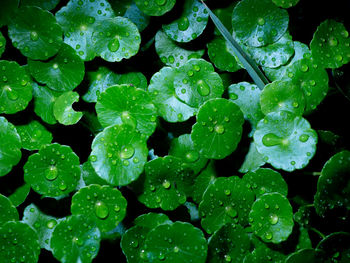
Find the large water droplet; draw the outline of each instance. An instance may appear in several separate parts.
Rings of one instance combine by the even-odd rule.
[[[30,34],[30,39],[33,41],[37,41],[39,38],[38,33],[34,31],[33,30]]]
[[[299,139],[301,142],[305,142],[309,139],[309,135],[305,134],[301,134],[303,135],[300,135]]]
[[[162,184],[165,189],[169,189],[171,185],[171,184],[168,180],[164,180],[164,182]]]
[[[196,84],[198,84],[197,89],[198,93],[202,96],[208,96],[210,93],[210,88],[209,86],[205,81],[201,80]]]
[[[334,37],[330,37],[332,38],[329,38],[328,44],[331,46],[337,46],[338,44],[338,40]]]
[[[14,101],[18,99],[18,97],[19,97],[17,92],[10,87],[11,86],[6,85],[4,88],[4,90],[8,91],[7,92],[7,96],[10,100]]]
[[[269,240],[273,239],[271,238],[273,237],[271,232],[266,232],[265,234],[265,238]]]
[[[186,31],[188,29],[189,25],[189,21],[187,17],[184,17],[180,19],[178,23],[178,29],[181,31]]]
[[[216,133],[219,134],[223,134],[225,131],[225,129],[223,125],[216,125],[215,128],[214,127]]]
[[[231,256],[229,255],[224,255],[224,258],[226,262],[231,262],[232,260]]]
[[[121,155],[120,153],[121,158],[125,159],[129,159],[130,158],[134,155],[135,151],[135,149],[131,146],[124,146],[126,147],[122,148]]]
[[[111,39],[108,43],[108,48],[111,52],[115,52],[119,49],[120,45],[118,38],[115,38]]]
[[[273,214],[272,213],[269,217],[269,220],[270,224],[274,225],[277,224],[277,223],[279,219],[279,217],[277,215]]]
[[[46,170],[45,174],[45,178],[50,181],[51,181],[55,180],[58,176],[58,171],[56,166],[52,165],[49,167],[50,168]]]
[[[262,143],[266,146],[268,147],[275,146],[281,144],[282,138],[281,138],[278,136],[272,133],[271,133],[264,135],[262,139]]]
[[[109,214],[109,210],[106,204],[105,204],[101,201],[100,201],[95,204],[95,213],[98,218],[103,219],[107,218]]]

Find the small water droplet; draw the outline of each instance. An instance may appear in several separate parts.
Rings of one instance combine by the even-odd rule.
[[[230,206],[227,206],[226,208],[225,206],[225,210],[226,214],[232,218],[238,217],[237,216],[238,214],[236,210]]]
[[[223,134],[225,131],[225,129],[223,125],[216,125],[215,128],[215,132],[218,134]]]
[[[97,159],[96,155],[91,155],[90,158],[91,163],[92,162],[96,162],[97,160]]]
[[[199,158],[199,153],[196,151],[191,151],[187,152],[185,156],[187,161],[191,163],[192,163],[198,160]]]
[[[224,255],[224,258],[226,262],[231,262],[232,260],[231,256],[229,255]]]
[[[279,222],[279,218],[276,214],[272,214],[269,216],[269,220],[270,224],[274,225],[277,224],[278,220]]]
[[[328,43],[330,46],[337,46],[338,44],[338,40],[334,37],[330,37]]]
[[[33,30],[30,34],[30,39],[33,41],[37,41],[39,38],[38,33],[34,31]]]
[[[63,182],[61,182],[59,186],[59,188],[61,191],[65,191],[67,189],[67,185]]]
[[[186,31],[189,27],[189,21],[187,17],[185,17],[181,18],[178,22],[178,29],[181,31]]]
[[[302,64],[304,65],[301,65],[301,70],[302,72],[306,72],[310,69],[309,68],[306,64]]]
[[[168,180],[164,180],[164,182],[162,184],[165,189],[169,189],[171,185],[171,184]]]
[[[178,253],[180,249],[178,248],[180,247],[175,246],[174,249],[173,249],[175,253]]]
[[[46,170],[45,174],[45,178],[50,181],[51,181],[55,180],[58,176],[58,171],[56,166],[55,165],[51,165],[49,168],[49,169]]]
[[[137,240],[134,240],[130,242],[130,245],[135,248],[136,248],[140,245],[139,244]]]
[[[303,135],[300,135],[299,139],[301,142],[305,142],[309,139],[309,135],[305,134],[301,134]]]
[[[135,149],[131,146],[125,146],[124,148],[123,146],[121,153],[120,152],[120,157],[124,159],[128,159],[132,157],[134,155],[135,151]]]
[[[210,93],[210,88],[209,86],[205,81],[201,80],[199,82],[198,80],[197,92],[202,96],[208,96]]]
[[[115,52],[119,49],[120,45],[119,41],[117,37],[116,37],[112,39],[108,42],[108,48],[111,52]]]
[[[266,23],[265,22],[264,18],[258,18],[258,25],[262,26]]]
[[[106,204],[105,204],[101,201],[100,201],[95,204],[95,214],[98,218],[103,219],[107,218],[109,214],[109,210]]]
[[[273,239],[271,238],[273,237],[271,232],[266,232],[265,234],[265,238],[269,240]]]
[[[264,135],[262,139],[263,146],[264,144],[266,147],[270,147],[275,146],[281,144],[282,138],[281,138],[278,136],[272,133],[271,133]]]

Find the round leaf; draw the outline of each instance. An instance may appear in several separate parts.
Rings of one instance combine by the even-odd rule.
[[[285,263],[315,263],[317,262],[315,250],[313,249],[301,249],[303,250],[299,250],[289,255],[286,259]]]
[[[0,63],[0,113],[12,114],[25,109],[32,98],[32,87],[30,83],[29,77],[26,73],[24,69],[18,65],[16,61],[11,61],[1,60]]]
[[[88,218],[95,222],[101,233],[111,231],[122,221],[126,214],[126,208],[127,204],[126,200],[118,189],[107,186],[91,185],[81,189],[73,195],[72,200],[71,211],[73,215],[82,215],[86,218]]]
[[[261,93],[260,99],[261,109],[265,115],[271,112],[284,111],[288,111],[296,115],[300,115],[301,116],[304,112],[305,105],[305,101],[303,92],[300,87],[296,85],[289,81],[275,81],[267,85],[266,85]]]
[[[288,187],[281,174],[271,169],[260,168],[260,169],[248,173],[243,176],[243,181],[246,182],[248,187],[252,189],[255,194],[257,198],[266,193],[272,193],[276,192],[281,194],[287,196],[288,191]]]
[[[156,51],[158,55],[163,63],[169,66],[175,67],[179,67],[185,64],[189,59],[194,58],[198,58],[202,57],[204,53],[204,49],[193,51],[195,50],[188,50],[182,47],[177,44],[172,40],[160,29],[155,36],[155,45]]]
[[[208,247],[203,232],[199,229],[188,223],[180,222],[174,222],[176,223],[159,225],[148,233],[145,242],[145,253],[148,260],[152,262],[160,262],[165,261],[170,263],[185,262],[202,263],[206,262],[207,252]]]
[[[55,17],[49,12],[33,6],[22,6],[17,12],[8,28],[9,30],[9,35],[14,47],[18,48],[23,55],[32,59],[39,59],[44,60],[50,58],[58,52],[63,42],[62,37],[62,30],[56,21]]]
[[[315,64],[313,60],[309,58],[305,58],[297,61],[293,64],[286,70],[283,80],[290,80],[294,84],[298,86],[303,90],[304,96],[306,103],[306,107],[305,111],[309,112],[315,109],[318,104],[324,99],[327,94],[328,88],[328,75],[325,69]]]
[[[200,153],[195,149],[194,148],[193,143],[191,139],[190,134],[183,134],[177,138],[173,139],[169,150],[169,154],[182,159],[184,163],[185,164],[194,171],[195,174],[198,174],[204,167],[207,163],[207,159],[202,157]]]
[[[195,147],[204,157],[214,159],[222,159],[231,154],[236,148],[241,138],[242,132],[242,127],[244,120],[242,112],[237,105],[230,101],[225,99],[212,99],[203,104],[200,108],[197,117],[197,123],[192,127],[191,138]]]
[[[92,37],[93,33],[98,30],[99,22],[114,16],[114,13],[109,3],[105,0],[97,0],[93,1],[87,0],[70,0],[67,5],[63,7],[56,13],[56,17],[64,32],[65,37],[64,42],[74,48],[82,60],[86,61],[90,61],[97,55],[95,49]]]
[[[138,52],[141,42],[141,38],[137,27],[129,19],[121,17],[114,17],[116,18],[107,19],[100,21],[96,28],[95,32],[93,32],[92,38],[95,51],[100,56],[105,60],[111,62],[120,61],[125,58],[127,59],[134,55]]]
[[[243,226],[248,224],[248,215],[254,200],[254,194],[252,190],[247,187],[245,182],[236,176],[226,178],[222,177],[217,178],[207,189],[204,193],[202,201],[199,206],[199,211],[202,218],[201,224],[205,231],[209,234],[213,233],[226,223],[238,223]]]
[[[329,159],[324,166],[321,172],[321,175],[318,180],[317,185],[317,191],[315,195],[314,202],[316,211],[318,214],[323,216],[326,212],[335,208],[343,208],[350,209],[350,202],[349,198],[350,188],[350,179],[349,175],[350,165],[350,151],[343,151],[336,154]]]
[[[1,194],[0,195],[0,212],[1,210],[0,217],[0,227],[5,223],[9,221],[18,221],[19,219],[19,217],[18,212],[16,208],[9,199],[5,196]]]
[[[39,238],[39,243],[41,248],[45,248],[46,250],[51,251],[50,242],[50,238],[51,240],[52,233],[55,227],[60,220],[54,217],[45,214],[41,211],[39,209],[36,205],[32,204],[30,204],[30,205],[26,207],[23,213],[23,217],[22,221],[27,224],[31,226],[36,232]]]
[[[287,11],[280,9],[273,4],[271,0],[242,0],[234,8],[232,16],[232,23],[235,37],[241,42],[250,46],[257,47],[265,46],[273,43],[279,40],[285,33],[287,31],[289,19]]]
[[[38,153],[32,154],[24,166],[24,180],[38,193],[47,197],[57,197],[65,195],[75,190],[79,180],[81,171],[79,165],[79,159],[69,146],[65,146],[55,143],[50,145],[46,145],[41,148]]]
[[[184,166],[181,159],[171,156],[167,156],[165,157],[160,157],[150,161],[145,166],[145,176],[143,180],[143,184],[142,193],[138,196],[138,200],[150,208],[156,208],[160,207],[164,210],[173,210],[186,202],[186,197],[191,194],[194,179],[193,172]]]
[[[58,122],[64,125],[71,125],[75,124],[80,120],[82,116],[82,112],[76,112],[72,107],[73,102],[78,102],[79,98],[79,94],[76,92],[70,91],[68,91],[56,98],[53,107],[53,113]]]
[[[317,135],[315,131],[311,129],[310,124],[303,117],[296,116],[289,112],[283,111],[279,112],[272,112],[268,114],[258,123],[257,128],[254,134],[254,139],[258,152],[264,156],[266,161],[277,169],[282,169],[286,171],[291,171],[304,168],[316,152]]]
[[[176,0],[146,0],[148,1],[140,0],[135,0],[136,5],[139,7],[142,12],[150,16],[161,16],[171,10],[174,6],[176,2]]]
[[[206,101],[213,98],[218,98],[222,96],[224,89],[222,80],[218,74],[214,71],[214,67],[208,62],[202,59],[192,59],[178,69],[178,72],[175,76],[174,81],[175,91],[178,98],[182,101],[188,105],[192,107],[197,108],[201,105]]]
[[[289,8],[296,5],[299,1],[300,0],[273,0],[271,1],[279,7],[285,8]]]
[[[199,1],[195,0],[185,0],[184,6],[183,8],[183,12],[178,19],[167,25],[163,25],[162,27],[165,33],[173,40],[179,42],[188,42],[196,38],[201,35],[205,28],[207,24],[208,20],[208,13],[204,6]],[[165,1],[163,0],[157,0],[160,1]]]
[[[105,128],[103,132],[99,133],[94,139],[92,143],[92,150],[90,158],[92,165],[99,176],[110,184],[113,185],[126,185],[137,179],[142,172],[147,159],[148,151],[145,138],[131,126],[124,124],[120,125],[115,125]]]
[[[28,225],[24,223],[19,221],[15,222],[10,221],[0,226],[0,245],[2,249],[0,251],[0,262],[18,262],[35,263],[39,261],[40,248],[37,235],[35,231]]]
[[[208,263],[216,263],[239,262],[243,262],[246,253],[249,253],[250,245],[250,239],[248,235],[242,226],[233,224],[227,224],[223,226],[217,231],[213,235],[209,240],[208,255]]]
[[[41,8],[45,10],[51,10],[55,8],[58,4],[61,1],[59,0],[21,0],[20,2],[21,6],[36,6]]]
[[[107,127],[116,124],[126,123],[135,127],[142,134],[149,137],[154,131],[156,127],[157,114],[156,109],[150,97],[147,92],[130,85],[117,85],[108,88],[103,92],[101,94],[96,105],[96,110],[99,121],[103,127]]]
[[[21,139],[14,125],[13,125],[4,118],[0,116],[0,177],[5,175],[9,173],[14,165],[16,165],[20,160],[22,155],[21,152]]]
[[[269,193],[260,196],[253,204],[249,216],[249,221],[255,234],[261,238],[265,242],[279,243],[286,240],[288,238],[292,231],[294,223],[293,220],[293,213],[292,208],[287,198],[279,193]]]
[[[59,222],[55,228],[52,234],[50,245],[52,249],[52,253],[55,258],[59,260],[63,263],[67,262],[78,262],[87,263],[92,262],[92,260],[97,254],[99,250],[100,242],[100,233],[99,229],[95,226],[93,221],[82,216],[73,215]]]
[[[46,144],[50,144],[52,140],[52,134],[48,131],[47,131],[45,127],[37,121],[34,120],[29,123],[24,125],[20,125],[16,127],[17,131],[21,138],[22,143],[22,147],[23,149],[32,150],[37,150],[41,148],[41,146],[45,145]]]
[[[57,55],[50,59],[46,61],[40,61],[28,60],[29,68],[33,77],[39,82],[46,85],[52,89],[60,92],[73,90],[75,88],[80,84],[83,79],[84,75],[84,64],[73,48],[65,44],[63,44]]]
[[[217,37],[207,44],[208,52],[209,57],[210,59],[218,69],[225,71],[231,72],[235,72],[242,68],[243,68],[243,66],[237,57],[229,44],[224,38],[220,37]]]
[[[325,68],[338,68],[350,61],[350,40],[349,33],[343,24],[330,19],[328,19],[320,24],[316,31],[310,44],[312,55],[318,63],[321,66]]]
[[[155,105],[158,111],[159,115],[169,122],[180,122],[185,121],[194,115],[196,111],[196,109],[188,105],[180,100],[177,96],[175,92],[174,80],[178,72],[176,68],[164,67],[158,72],[152,76],[148,90]]]

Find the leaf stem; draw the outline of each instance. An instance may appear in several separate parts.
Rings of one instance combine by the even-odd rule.
[[[316,229],[312,227],[310,228],[309,229],[317,234],[323,239],[326,237],[323,233]]]

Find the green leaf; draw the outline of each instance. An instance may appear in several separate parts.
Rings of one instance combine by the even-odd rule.
[[[52,134],[48,131],[46,129],[40,122],[34,120],[24,125],[20,125],[16,127],[17,131],[21,138],[22,144],[22,148],[28,150],[39,150],[42,146],[46,144],[50,144],[52,140]]]
[[[28,225],[22,222],[17,221],[17,222],[10,221],[0,226],[0,245],[2,248],[0,251],[0,262],[18,262],[35,263],[39,261],[40,248],[37,235],[35,231]]]
[[[242,226],[233,224],[226,224],[213,234],[209,241],[208,256],[207,263],[216,263],[239,262],[243,262],[245,254],[249,253],[250,247],[250,239],[248,235]]]
[[[208,12],[200,2],[196,0],[185,0],[183,8],[183,12],[181,13],[179,18],[169,24],[161,26],[165,33],[173,40],[177,42],[188,42],[195,39],[200,35],[201,35],[206,27],[208,20]]]
[[[19,220],[19,216],[18,212],[16,208],[12,203],[10,199],[9,199],[5,196],[1,194],[0,195],[0,211],[1,209],[0,218],[0,227],[4,224],[9,221],[17,221]]]
[[[193,189],[192,197],[194,201],[198,204],[202,201],[202,198],[204,193],[209,186],[210,185],[214,183],[217,176],[217,174],[215,168],[214,161],[210,161],[206,168],[196,177],[194,182]]]
[[[269,82],[268,80],[261,71],[255,63],[244,51],[224,26],[221,22],[209,8],[204,4],[204,5],[207,11],[208,9],[209,14],[215,25],[219,30],[222,35],[229,44],[238,58],[239,60],[247,71],[258,87],[262,90],[267,83]]]
[[[341,151],[333,156],[326,162],[321,171],[321,175],[318,179],[317,186],[317,190],[314,198],[314,202],[316,211],[318,215],[324,216],[326,212],[335,208],[343,208],[350,209],[350,201],[348,198],[350,191],[350,179],[349,175],[350,163],[350,151]]]
[[[243,115],[238,106],[229,100],[220,98],[221,99],[213,99],[206,102],[200,107],[196,124],[192,126],[191,138],[195,147],[203,157],[214,159],[222,159],[231,154],[236,148],[241,138],[242,132],[242,127],[244,120]]]
[[[350,246],[349,248],[350,240],[350,234],[347,232],[333,232],[321,240],[316,247],[316,251],[317,251],[320,258],[321,262],[348,262],[350,257]]]
[[[278,41],[285,33],[287,31],[289,19],[288,12],[277,7],[269,0],[242,0],[234,8],[232,16],[232,23],[235,37],[242,43],[254,47],[259,47],[268,45]]]
[[[207,189],[204,193],[203,198],[199,206],[199,212],[202,219],[201,224],[202,226],[208,234],[212,234],[222,226],[227,223],[238,223],[243,226],[248,225],[248,216],[251,206],[254,201],[254,194],[252,190],[246,186],[246,183],[237,176],[226,177],[228,178],[221,177],[217,178]]]
[[[29,69],[33,77],[39,82],[46,85],[50,88],[56,91],[60,92],[73,90],[75,88],[80,84],[84,77],[84,64],[73,48],[65,44],[63,44],[57,54],[52,58],[46,61],[42,61],[28,60]]]
[[[171,224],[163,224],[156,227],[148,233],[145,242],[145,252],[146,258],[151,262],[160,262],[165,261],[170,263],[185,262],[202,263],[206,262],[207,252],[208,246],[205,238],[203,232],[199,229],[188,223],[180,222],[176,222]]]
[[[49,12],[33,6],[25,6],[20,8],[12,19],[11,23],[8,28],[9,30],[9,35],[14,47],[18,48],[23,55],[31,59],[38,59],[45,60],[56,54],[59,50],[63,42],[62,37],[62,29],[58,24],[54,16]]]
[[[257,151],[256,146],[254,142],[251,142],[249,148],[248,152],[242,165],[239,170],[239,172],[244,173],[251,171],[254,171],[265,164],[266,163],[263,155],[262,155]]]
[[[39,241],[40,247],[45,249],[49,251],[51,251],[50,242],[50,238],[51,240],[52,233],[57,224],[57,223],[61,221],[62,220],[45,214],[41,211],[39,209],[35,204],[30,204],[24,209],[22,221],[27,224],[31,226],[36,232],[39,238]]]
[[[142,0],[135,0],[136,5],[139,7],[142,12],[150,16],[161,16],[170,11],[174,6],[176,2],[176,0],[150,0],[146,1]]]
[[[316,254],[314,249],[301,249],[289,255],[286,259],[285,263],[316,263],[317,261]]]
[[[8,197],[14,206],[18,207],[19,206],[25,201],[30,192],[30,185],[29,185],[25,183],[19,187]]]
[[[12,61],[0,60],[0,68],[2,69],[0,72],[0,113],[12,114],[21,111],[26,108],[28,104],[32,98],[32,87],[30,83],[30,79],[25,70],[16,63],[18,62]]]
[[[256,248],[250,253],[246,254],[244,261],[244,263],[255,263],[268,262],[281,263],[285,263],[285,260],[286,256],[279,250],[271,248],[273,247],[268,246],[264,243],[262,241],[258,241],[260,245],[256,245]]]
[[[311,128],[307,120],[301,117],[293,115],[292,113],[284,111],[272,112],[268,114],[258,123],[257,128],[254,134],[254,139],[258,152],[264,156],[265,160],[277,169],[282,169],[286,171],[292,171],[296,169],[301,169],[305,167],[313,156],[316,150],[317,136],[316,132]]]
[[[215,9],[212,11],[222,23],[225,28],[230,32],[232,32],[232,14],[233,10],[237,3],[238,2],[233,2],[228,5],[225,5],[225,7]],[[216,28],[214,30],[214,34],[218,36],[222,35],[221,34],[220,31]]]
[[[312,55],[316,61],[321,67],[328,68],[338,68],[347,63],[350,62],[350,42],[349,33],[343,24],[331,19],[328,19],[321,23],[314,34],[313,38],[310,44]]]
[[[309,205],[304,205],[299,207],[299,208],[296,213],[295,211],[294,217],[294,221],[298,223],[300,225],[304,227],[306,227],[310,226],[310,222],[312,211],[310,210],[314,209],[308,204]]]
[[[277,42],[270,44],[266,46],[258,47],[253,47],[245,46],[245,48],[251,56],[259,65],[270,68],[276,68],[287,63],[294,53],[294,43],[291,36],[287,31]]]
[[[30,184],[34,191],[46,197],[61,197],[75,190],[80,177],[79,159],[69,146],[65,146],[55,143],[50,145],[46,145],[41,148],[38,153],[32,154],[24,166],[24,179],[26,183]]]
[[[189,59],[194,58],[198,58],[202,57],[204,53],[204,49],[198,50],[189,50],[179,45],[174,41],[169,38],[162,30],[159,30],[155,37],[155,45],[156,51],[162,62],[168,66],[177,67],[183,66]]]
[[[193,142],[191,139],[190,134],[184,134],[176,138],[174,138],[171,143],[169,151],[169,155],[172,155],[181,159],[182,159],[183,163],[187,166],[194,171],[194,174],[198,174],[201,170],[207,163],[207,159],[201,156],[201,154],[195,149],[194,148]]]
[[[271,1],[279,7],[285,8],[289,8],[296,5],[300,0],[273,0]]]
[[[76,92],[70,91],[66,91],[68,92],[65,92],[57,98],[55,100],[53,107],[53,113],[55,117],[58,122],[64,125],[73,125],[77,123],[81,118],[84,114],[81,112],[76,112],[72,107],[73,102],[78,102],[79,98],[79,94]]]
[[[12,167],[16,165],[20,160],[22,155],[20,150],[22,145],[20,137],[14,125],[7,121],[4,117],[0,116],[0,177],[6,175],[11,171]]]
[[[264,116],[261,110],[260,102],[260,98],[261,90],[257,88],[257,86],[253,84],[246,82],[241,82],[239,83],[230,85],[228,88],[228,92],[230,100],[234,102],[238,106],[239,106],[244,115],[244,118],[250,122],[252,127],[252,131],[251,134],[253,134],[256,128],[257,123],[261,120]]]
[[[191,196],[194,178],[193,172],[187,167],[183,165],[183,161],[181,159],[171,156],[166,156],[164,157],[160,157],[150,161],[145,165],[145,175],[142,181],[142,193],[138,196],[138,200],[150,208],[157,208],[159,207],[164,210],[173,210],[186,202],[187,197]]]
[[[134,222],[136,225],[128,229],[122,237],[120,245],[123,252],[127,259],[127,263],[137,263],[146,259],[145,255],[144,246],[144,242],[148,233],[154,228],[162,224],[168,224],[172,223],[165,214],[147,213],[149,214],[144,214],[136,218]]]
[[[252,171],[244,175],[242,179],[246,182],[248,187],[252,189],[255,194],[257,198],[267,193],[279,193],[287,197],[288,189],[287,184],[281,175],[281,174],[271,169],[260,168],[254,171]]]
[[[260,101],[262,111],[265,115],[271,112],[288,111],[294,114],[299,116],[303,115],[305,107],[305,101],[303,92],[301,88],[290,81],[275,81],[265,86],[264,90],[261,92]]]
[[[214,39],[207,44],[209,58],[219,70],[221,70],[231,72],[235,72],[244,67],[235,54],[234,51],[230,45],[224,38],[220,37],[215,37]]]
[[[57,6],[60,1],[61,0],[21,0],[20,3],[21,7],[24,6],[36,6],[45,10],[52,10]]]
[[[49,124],[54,124],[57,122],[53,111],[55,101],[62,93],[54,91],[45,86],[41,86],[34,82],[32,82],[33,89],[34,105],[34,112],[45,122]]]
[[[100,95],[96,104],[96,110],[99,121],[104,128],[112,125],[125,123],[136,128],[143,135],[148,137],[153,133],[156,127],[157,115],[156,109],[148,93],[145,91],[129,85],[116,85],[108,88],[103,92]]]
[[[90,160],[87,160],[81,167],[81,171],[84,183],[88,186],[92,184],[95,184],[103,186],[104,185],[108,185],[108,183],[100,177],[98,175],[92,166]]]
[[[95,222],[101,233],[104,233],[113,230],[124,218],[126,214],[126,210],[127,202],[118,189],[107,186],[101,186],[93,184],[89,186],[81,188],[80,190],[73,195],[72,200],[71,211],[73,215],[82,215],[86,218],[88,218]]]
[[[324,99],[327,94],[328,88],[328,75],[325,69],[316,64],[312,59],[308,58],[304,58],[292,64],[286,71],[284,76],[281,80],[290,80],[294,84],[298,86],[303,90],[304,96],[306,103],[306,107],[305,111],[309,112],[315,109],[320,102]]]
[[[2,3],[2,7],[0,10],[0,27],[4,26],[9,24],[14,13],[17,9],[19,5],[19,0],[3,0]]]
[[[175,92],[175,88],[174,81],[177,74],[179,70],[175,68],[165,67],[158,72],[153,75],[150,81],[150,85],[148,86],[148,90],[153,101],[158,111],[158,115],[165,119],[166,121],[171,122],[181,122],[185,121],[194,115],[196,111],[196,109],[188,105],[180,100],[177,96]]]
[[[141,38],[137,27],[129,19],[121,17],[116,17],[114,18],[106,19],[98,22],[95,30],[92,35],[92,39],[95,51],[102,58],[107,61],[111,62],[120,61],[123,59],[127,59],[134,55],[138,52],[141,42]]]
[[[294,225],[293,218],[293,213],[292,208],[287,198],[283,195],[279,193],[269,193],[262,195],[253,203],[249,216],[249,221],[255,234],[261,238],[265,242],[280,243],[288,238],[292,231]]]
[[[124,14],[124,17],[127,18],[135,24],[140,32],[142,31],[149,25],[150,21],[150,17],[141,11],[133,1],[132,0],[132,4],[129,6]],[[120,0],[116,0],[118,1]]]
[[[103,179],[113,186],[120,185],[126,185],[137,179],[142,172],[147,159],[148,151],[146,143],[146,138],[143,136],[131,126],[126,124],[114,125],[106,128],[95,137],[92,143],[92,151],[90,157],[91,163],[99,177]]]
[[[64,42],[74,48],[82,60],[86,61],[90,61],[97,55],[92,37],[94,33],[98,30],[99,22],[105,20],[105,19],[114,17],[114,13],[109,3],[105,0],[97,0],[93,1],[85,0],[70,0],[67,5],[63,7],[56,13],[56,17],[64,32]]]
[[[223,83],[219,75],[214,71],[214,67],[208,62],[202,59],[192,59],[179,68],[174,80],[175,91],[178,99],[190,106],[196,108],[200,106],[206,101],[213,98],[220,98],[224,91]]]
[[[287,64],[279,66],[280,67],[274,68],[270,68],[264,67],[263,69],[268,78],[272,81],[279,80],[281,80],[283,76],[284,76],[287,69],[293,65],[293,63],[304,58],[310,58],[311,56],[311,52],[308,47],[308,46],[300,42],[296,41],[293,42],[294,50],[294,54]]]
[[[313,247],[311,241],[307,228],[300,227],[299,230],[299,234],[298,243],[296,249],[308,249]]]
[[[0,58],[5,50],[6,46],[6,40],[1,32],[0,33]]]
[[[100,232],[91,219],[86,218],[83,216],[74,215],[69,217],[68,217],[58,223],[53,232],[51,238],[50,245],[52,249],[52,253],[54,257],[63,263],[74,262],[78,262],[87,263],[92,262],[93,258],[98,254],[100,243]]]

